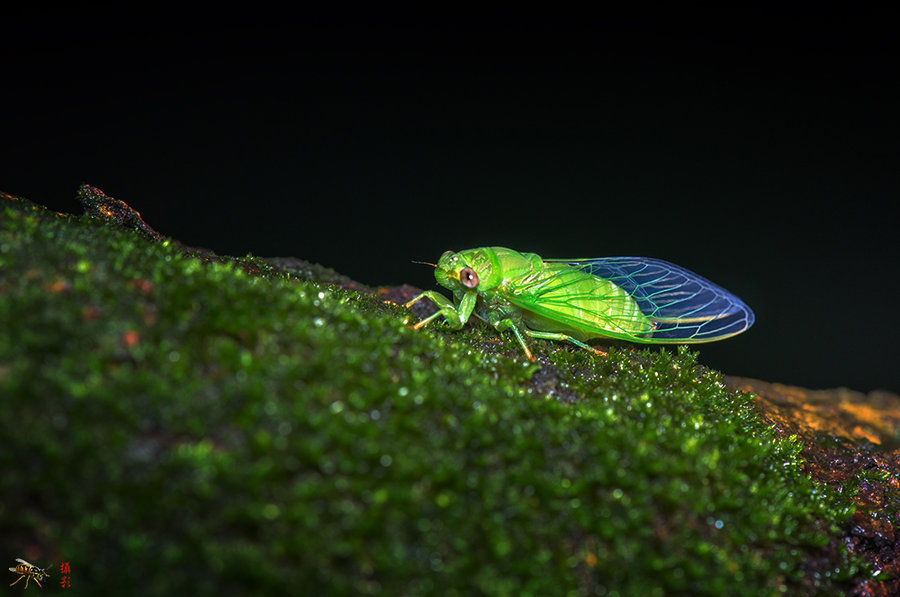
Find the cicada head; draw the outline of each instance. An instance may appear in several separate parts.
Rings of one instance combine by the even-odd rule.
[[[493,261],[489,255],[490,249],[473,249],[459,252],[448,251],[443,254],[436,265],[435,276],[438,283],[456,293],[460,293],[484,290],[493,285]]]

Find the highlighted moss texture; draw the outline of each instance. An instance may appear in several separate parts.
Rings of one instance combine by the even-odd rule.
[[[71,595],[110,592],[211,595],[281,594],[338,595],[747,595],[820,593],[858,571],[851,565],[817,571],[815,584],[805,579],[817,551],[849,514],[847,506],[802,474],[798,442],[777,437],[758,418],[747,395],[726,389],[720,374],[697,365],[695,352],[611,348],[608,358],[559,343],[534,341],[537,365],[523,360],[514,339],[477,325],[452,333],[408,329],[417,316],[372,294],[300,279],[273,266],[248,275],[253,259],[199,259],[175,244],[84,217],[63,216],[9,196],[0,200],[0,397],[3,411],[2,551],[41,566],[57,563],[48,582],[59,583],[58,562],[70,562]]]

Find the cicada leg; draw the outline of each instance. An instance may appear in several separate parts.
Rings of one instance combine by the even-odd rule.
[[[439,310],[411,327],[414,329],[420,329],[438,317],[443,315],[447,321],[455,329],[460,328],[465,322],[460,315],[460,310],[448,299],[443,295],[435,291],[425,291],[403,305],[407,309],[423,298],[428,298],[438,306]]]
[[[503,331],[505,329],[511,329],[513,332],[517,340],[523,349],[527,358],[534,363],[535,358],[525,342],[517,324],[511,319],[502,319],[495,324],[495,328],[499,331]]]
[[[562,341],[568,341],[582,348],[590,351],[598,355],[604,356],[608,356],[607,352],[596,348],[565,334],[559,333],[535,331],[535,330],[526,329],[525,333],[531,337],[542,339]]]

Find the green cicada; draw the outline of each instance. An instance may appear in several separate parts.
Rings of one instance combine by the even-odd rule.
[[[736,335],[748,329],[754,322],[754,314],[739,298],[702,277],[676,265],[658,259],[633,257],[564,260],[544,259],[533,253],[522,253],[502,247],[485,247],[443,254],[435,266],[435,276],[438,283],[452,291],[454,302],[435,291],[425,291],[404,305],[409,306],[424,298],[432,300],[440,309],[414,326],[417,330],[442,315],[454,330],[461,328],[473,313],[500,331],[511,330],[529,359],[534,359],[524,337],[569,341],[585,349],[601,352],[584,342],[597,338],[608,338],[640,343],[684,344],[716,341]]]

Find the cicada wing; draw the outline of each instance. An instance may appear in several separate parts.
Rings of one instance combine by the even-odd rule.
[[[609,337],[640,342],[653,341],[646,338],[653,331],[653,324],[642,312],[635,301],[623,290],[610,281],[599,278],[582,269],[563,262],[549,263],[545,262],[545,266],[514,279],[507,278],[503,284],[504,298],[521,310],[526,324],[539,331],[562,332],[583,340],[598,337]]]
[[[660,259],[635,257],[613,257],[581,260],[545,260],[549,263],[564,263],[596,277],[610,281],[630,296],[651,323],[652,331],[635,340],[656,343],[697,343],[719,340],[744,332],[754,323],[755,317],[749,307],[733,294],[704,278],[684,268]]]

